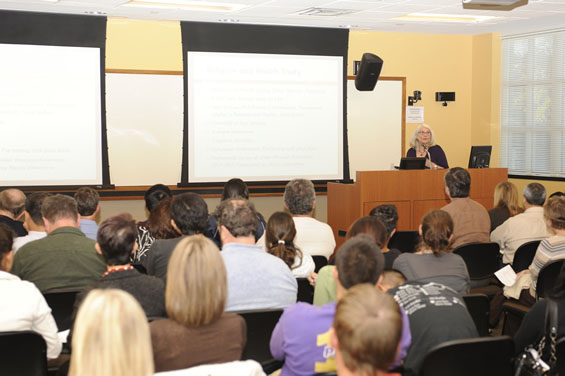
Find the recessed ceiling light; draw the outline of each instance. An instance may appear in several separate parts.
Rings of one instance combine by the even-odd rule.
[[[242,4],[212,2],[208,1],[188,0],[131,0],[122,6],[136,7],[159,8],[187,9],[203,11],[213,11],[226,12],[238,10],[245,8],[248,5]]]
[[[107,13],[106,12],[98,11],[84,11],[85,14],[94,15],[107,15]]]
[[[493,19],[499,18],[501,17],[489,16],[463,15],[442,14],[422,13],[411,13],[403,16],[399,16],[394,18],[395,20],[410,21],[419,21],[442,22],[469,23],[481,22]]]
[[[236,23],[240,21],[237,19],[221,19],[217,21],[221,22],[232,23]]]
[[[356,25],[352,25],[346,24],[348,25],[339,25],[340,28],[349,28],[347,29],[357,28],[360,26]]]

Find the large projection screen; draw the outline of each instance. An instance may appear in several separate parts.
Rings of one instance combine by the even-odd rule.
[[[303,177],[315,180],[343,180],[343,58],[339,56],[328,56],[203,52],[189,52],[187,53],[188,97],[189,182],[224,182],[235,176],[247,181],[277,181]]]

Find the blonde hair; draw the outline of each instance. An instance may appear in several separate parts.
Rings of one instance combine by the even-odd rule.
[[[149,328],[146,317],[139,303],[128,293],[122,290],[113,289],[95,290],[90,292],[79,308],[74,328],[69,376],[149,376],[154,374],[153,355]]]
[[[170,318],[188,327],[196,327],[209,324],[220,318],[225,309],[227,294],[227,272],[218,248],[212,241],[202,235],[194,235],[181,240],[173,252],[168,264],[166,292],[166,311]]]
[[[561,230],[565,229],[565,196],[555,196],[549,198],[544,208],[544,214],[547,219],[551,222],[551,227],[557,230]]]
[[[419,148],[420,144],[420,143],[418,139],[418,134],[421,130],[422,128],[426,128],[430,131],[431,135],[430,140],[428,147],[435,145],[435,135],[433,130],[429,125],[425,124],[421,124],[416,127],[412,136],[411,137],[410,142],[410,146],[417,150]]]
[[[519,194],[517,188],[513,183],[509,182],[501,182],[496,185],[494,192],[494,208],[507,208],[511,216],[518,214],[523,211],[519,205]]]

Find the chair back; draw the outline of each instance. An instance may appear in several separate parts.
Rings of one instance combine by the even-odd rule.
[[[516,273],[529,268],[529,267],[533,261],[535,254],[541,240],[537,240],[533,241],[527,242],[518,247],[515,253],[512,265],[512,267]]]
[[[513,374],[513,369],[512,358],[514,354],[514,344],[512,338],[507,336],[501,336],[497,337],[486,337],[467,339],[463,339],[445,342],[431,349],[426,356],[423,362],[419,375],[424,376],[451,375],[464,376],[508,376]]]
[[[328,265],[328,259],[324,256],[316,255],[318,256],[312,256],[312,258],[315,264],[315,271],[317,274],[319,270],[323,267],[327,265]]]
[[[413,253],[418,245],[420,238],[418,231],[396,231],[390,240],[388,244],[388,249],[399,249],[401,252],[406,253],[404,252]]]
[[[466,244],[456,248],[453,253],[460,255],[464,260],[468,270],[471,280],[486,280],[486,285],[499,268],[499,245],[496,243],[490,242],[492,243],[474,243]]]
[[[31,331],[22,331],[18,332],[4,332],[0,333],[0,368],[2,376],[3,375],[47,376],[47,363],[46,344],[42,336],[35,332]]]
[[[51,309],[51,310],[59,331],[70,329],[72,322],[72,317],[76,295],[81,291],[74,290],[60,290],[43,294],[47,303]]]
[[[312,304],[313,304],[314,290],[314,288],[310,283],[307,278],[297,278],[298,289],[297,292],[297,301],[302,302],[306,302]]]
[[[276,310],[253,311],[239,312],[238,314],[243,317],[247,325],[247,342],[242,356],[242,360],[252,359],[261,363],[273,358],[270,352],[270,341],[271,335],[283,311],[281,308]]]
[[[551,262],[547,264],[540,270],[536,286],[536,299],[544,298],[549,293],[554,289],[555,283],[565,260],[562,259]]]
[[[489,335],[489,325],[488,321],[490,309],[489,300],[487,295],[483,294],[467,294],[462,296],[466,306],[477,328],[478,333],[482,337]]]

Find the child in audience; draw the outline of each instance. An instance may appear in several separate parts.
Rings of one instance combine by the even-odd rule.
[[[307,254],[303,254],[294,244],[294,239],[296,235],[296,228],[292,216],[285,212],[275,212],[269,219],[266,229],[266,248],[269,253],[283,260],[289,267],[296,278],[306,278],[311,275],[315,268],[315,264],[311,256]]]
[[[74,328],[74,335],[72,341],[72,351],[69,376],[102,376],[109,375],[132,376],[152,376],[154,371],[149,330],[146,317],[140,305],[131,295],[124,291],[115,289],[91,290],[79,309]]]
[[[169,318],[152,322],[150,326],[156,372],[188,368],[196,365],[228,362],[240,359],[246,342],[246,326],[242,317],[232,313],[224,313],[227,296],[227,273],[220,253],[212,241],[201,235],[185,237],[176,247],[168,264],[166,290],[166,310]]]
[[[417,252],[413,254],[404,253],[395,260],[393,268],[401,272],[409,281],[418,280],[422,282],[436,282],[450,287],[461,294],[469,293],[470,279],[466,265],[461,256],[451,253],[454,225],[449,213],[441,210],[431,210],[423,219],[418,231],[422,239]]]

